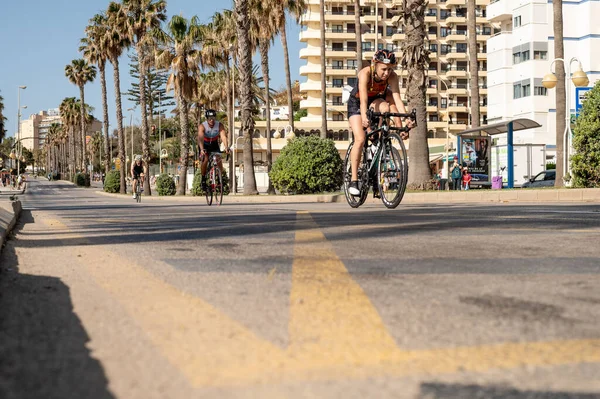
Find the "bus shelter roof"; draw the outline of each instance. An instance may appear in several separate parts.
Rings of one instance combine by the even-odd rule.
[[[512,120],[505,121],[489,125],[484,125],[480,127],[466,130],[456,134],[459,136],[468,135],[477,135],[481,136],[483,132],[491,136],[506,133],[508,132],[508,126],[511,122],[513,126],[513,131],[517,131],[541,127],[537,122],[530,119],[524,118],[520,118]]]

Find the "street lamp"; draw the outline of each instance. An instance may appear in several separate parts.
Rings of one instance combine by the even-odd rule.
[[[582,68],[581,60],[573,56],[568,63],[563,58],[557,58],[552,61],[550,68],[551,72],[545,75],[542,81],[543,86],[548,89],[553,89],[556,85],[558,80],[554,72],[552,72],[552,67],[556,61],[560,61],[564,63],[566,72],[565,81],[566,100],[565,109],[565,130],[563,140],[563,170],[570,175],[570,165],[569,158],[573,151],[572,148],[572,133],[570,125],[570,98],[568,86],[568,80],[570,77],[575,87],[587,86],[589,80]],[[576,61],[580,68],[571,75],[570,70],[571,64]]]
[[[127,111],[130,111],[130,122],[131,146],[131,159],[133,162],[133,129],[132,122],[133,112],[135,109],[135,107],[131,108],[128,108]],[[126,170],[128,170],[127,167],[127,162],[129,162],[127,159],[126,164]]]
[[[25,90],[28,86],[18,86],[18,105],[17,126],[17,142],[19,142],[20,138],[20,124],[21,112],[22,106],[21,108],[20,101],[20,96],[21,90]],[[18,159],[18,163],[17,174],[20,174],[20,162]],[[27,108],[25,107],[27,106],[23,107],[23,108]]]

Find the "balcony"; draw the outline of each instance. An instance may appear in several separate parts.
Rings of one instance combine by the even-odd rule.
[[[455,49],[454,49],[445,56],[449,59],[464,60],[468,59],[467,58],[467,56],[466,52],[457,52]]]
[[[375,31],[368,31],[362,35],[362,39],[365,40],[375,40],[376,38],[379,40],[383,39],[382,38],[382,33],[376,34]],[[356,38],[356,36],[353,37]]]
[[[399,31],[401,32],[397,32],[392,35],[392,40],[395,41],[401,41],[405,40],[406,36],[403,32]]]
[[[425,111],[435,113],[438,111],[438,106],[436,105],[428,104]]]
[[[468,111],[468,107],[466,103],[460,103],[452,102],[448,104],[448,110],[449,112],[458,113],[467,113]]]
[[[468,67],[466,66],[452,66],[452,67],[446,70],[446,75],[448,78],[455,77],[467,77],[467,73]]]
[[[447,0],[446,2],[446,6],[459,6],[466,5],[466,0]]]
[[[341,29],[330,29],[326,30],[326,38],[331,39],[352,40],[356,38],[356,30],[352,29],[353,30]],[[319,37],[320,39],[320,34]]]
[[[345,47],[326,47],[326,57],[331,58],[351,58],[356,56],[356,48],[354,47],[347,47],[343,46]]]
[[[433,86],[434,87],[427,87],[426,90],[426,94],[430,95],[434,95],[438,93],[438,91],[437,87]]]
[[[461,131],[466,130],[468,122],[469,121],[464,120],[460,120],[452,123],[449,123],[448,128],[449,126],[449,130],[454,131]]]
[[[325,21],[328,22],[342,21],[346,21],[349,19],[349,15],[352,20],[354,17],[354,13],[348,13],[345,11],[341,11],[343,12],[326,12],[325,15]]]
[[[371,11],[373,12],[363,14],[360,19],[362,24],[363,23],[374,22],[381,22],[383,17],[380,13],[377,17],[375,11]]]
[[[326,65],[327,71],[327,75],[330,76],[355,76],[356,74],[356,67],[352,66]]]
[[[304,59],[310,57],[320,57],[321,51],[320,52],[320,47],[308,47],[300,49],[300,50],[299,54],[301,59]]]
[[[316,39],[320,40],[321,38],[320,31],[318,30],[310,29],[308,30],[304,30],[300,32],[299,37],[301,42],[307,42],[307,41],[312,39]]]
[[[449,32],[445,39],[448,41],[466,41],[467,39],[467,31],[465,30],[456,30]]]
[[[308,64],[300,67],[300,75],[304,76],[310,74],[321,74],[322,70],[321,65],[317,64]]]
[[[429,120],[428,122],[427,120],[427,127],[428,129],[439,128],[446,128],[447,124],[447,122],[443,121],[433,121]]]
[[[453,95],[467,95],[468,93],[468,85],[466,84],[452,84],[448,89],[448,94]]]
[[[510,20],[512,19],[512,8],[511,1],[507,0],[497,0],[492,2],[486,9],[487,15],[489,22],[498,22]]]
[[[335,84],[328,82],[326,85],[326,94],[339,94],[341,95],[343,91],[343,84]],[[319,85],[319,91],[320,89],[320,83]]]
[[[466,23],[466,13],[464,14],[459,14],[453,13],[446,19],[446,23],[451,24],[462,23]]]
[[[314,91],[320,91],[321,89],[321,83],[319,82],[312,81],[308,82],[304,82],[300,84],[300,90],[301,92]]]
[[[301,100],[300,103],[300,108],[302,109],[315,108],[321,108],[321,100],[319,99],[311,99],[309,100]]]
[[[428,22],[433,23],[437,22],[437,14],[434,14],[429,13],[425,14],[425,22]]]
[[[477,55],[477,59],[480,60],[487,60],[487,52],[478,52]]]

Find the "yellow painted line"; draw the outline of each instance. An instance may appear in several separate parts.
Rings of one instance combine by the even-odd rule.
[[[310,215],[302,212],[297,215],[293,266],[292,271],[292,286],[290,298],[290,320],[289,324],[290,346],[289,351],[294,357],[303,359],[309,368],[313,365],[320,367],[325,363],[332,365],[345,363],[360,364],[371,364],[379,360],[389,358],[390,354],[398,350],[394,340],[390,335],[377,311],[363,290],[352,278],[343,264]]]
[[[600,362],[600,339],[546,341],[542,342],[504,343],[479,346],[417,350],[401,350],[396,344],[376,309],[360,286],[354,281],[309,213],[298,213],[290,299],[289,346],[286,351],[261,338],[202,299],[183,293],[133,262],[100,247],[88,246],[77,247],[78,258],[98,283],[115,297],[142,328],[165,358],[178,368],[194,386],[225,386],[249,384],[341,379],[450,373],[464,371],[484,372],[493,369],[507,369],[525,366],[543,367],[556,365]],[[58,220],[44,220],[54,230],[67,231],[89,244],[94,242],[78,236]]]

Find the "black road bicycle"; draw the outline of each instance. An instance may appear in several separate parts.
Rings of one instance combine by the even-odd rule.
[[[395,127],[390,125],[390,117],[409,118],[416,123],[416,108],[410,113],[380,113],[369,109],[367,115],[371,129],[366,135],[366,140],[358,170],[358,178],[360,195],[354,196],[348,192],[349,185],[351,181],[351,161],[350,154],[354,144],[353,140],[348,149],[344,163],[344,191],[347,202],[352,208],[357,208],[364,203],[368,195],[370,187],[372,187],[374,197],[380,198],[386,207],[392,209],[397,207],[402,199],[406,188],[408,175],[408,163],[406,150],[402,139],[396,132],[407,132],[411,129],[407,127]]]
[[[205,192],[207,204],[212,205],[214,199],[217,205],[221,205],[222,203],[223,193],[224,187],[221,169],[219,167],[219,162],[222,152],[212,152],[208,154],[209,158],[207,167],[206,182],[207,186]],[[228,156],[227,154],[226,160],[228,160]]]

